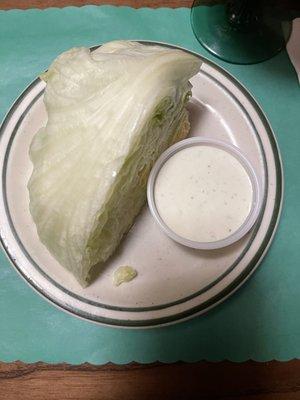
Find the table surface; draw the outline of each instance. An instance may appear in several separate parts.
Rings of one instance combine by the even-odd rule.
[[[300,399],[300,360],[294,360],[287,362],[274,361],[263,363],[251,361],[241,363],[234,363],[226,361],[215,363],[209,362],[164,364],[158,363],[143,365],[135,363],[123,366],[109,364],[102,366],[95,366],[88,364],[76,366],[65,364],[50,364],[43,363],[25,364],[20,362],[8,363],[0,363],[0,399],[10,400],[15,399],[29,400],[44,399],[47,392],[47,399],[79,399],[85,400],[98,399],[105,400],[120,399],[125,400],[139,399],[143,400],[163,398],[164,400],[197,398],[208,399],[224,399],[281,400],[293,400]],[[190,7],[194,0],[41,0],[1,0],[0,9],[61,7],[70,5],[79,6],[89,4],[102,4],[125,5],[136,7]]]
[[[0,9],[7,9],[18,8],[22,9],[33,8],[62,7],[71,5],[76,6],[80,6],[89,4],[93,4],[97,5],[102,4],[118,5],[129,6],[137,8],[142,7],[149,7],[153,8],[160,7],[191,7],[193,0],[0,0]]]

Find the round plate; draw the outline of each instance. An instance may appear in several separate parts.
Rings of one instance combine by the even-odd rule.
[[[264,190],[263,207],[257,222],[252,230],[238,242],[226,248],[212,251],[193,250],[180,245],[168,238],[159,228],[151,216],[146,205],[116,253],[107,263],[98,279],[86,289],[81,288],[69,272],[63,269],[40,242],[29,211],[29,200],[27,184],[32,168],[28,152],[33,135],[46,123],[47,117],[43,102],[45,84],[38,78],[22,93],[10,110],[1,127],[0,164],[2,169],[0,203],[1,242],[5,251],[13,265],[29,284],[50,301],[63,309],[83,318],[104,324],[123,327],[149,327],[173,323],[204,312],[222,301],[231,294],[248,278],[258,265],[270,244],[278,222],[282,199],[282,168],[278,148],[272,131],[263,113],[251,96],[233,77],[211,62],[196,54],[203,62],[201,70],[192,80],[193,90],[189,106],[191,125],[191,136],[208,137],[228,142],[240,148],[253,166]],[[138,272],[138,277],[129,283],[116,287],[112,283],[113,270],[122,265],[132,265]],[[157,42],[162,46],[175,47]]]

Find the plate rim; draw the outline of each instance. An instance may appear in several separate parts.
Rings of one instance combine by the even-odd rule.
[[[179,49],[194,55],[229,79],[246,98],[250,101],[265,129],[272,149],[276,170],[276,187],[275,200],[272,215],[263,239],[255,253],[243,271],[227,286],[215,295],[199,305],[176,314],[155,318],[140,320],[132,320],[108,318],[94,315],[79,309],[75,309],[68,305],[51,298],[38,284],[34,282],[22,271],[22,267],[15,261],[5,240],[5,239],[0,231],[0,241],[6,255],[13,266],[26,282],[43,297],[57,307],[80,318],[100,324],[125,328],[147,328],[173,324],[193,317],[206,312],[229,297],[252,275],[259,265],[271,244],[279,222],[282,208],[284,189],[284,181],[282,161],[278,144],[273,130],[266,116],[260,106],[249,91],[232,75],[223,68],[199,54],[183,47],[162,42],[139,40],[134,40],[143,44],[162,45],[169,48]],[[40,82],[40,78],[36,77],[21,93],[13,103],[4,118],[0,126],[0,141],[2,141],[2,136],[10,119],[19,105],[30,91],[34,87]],[[197,292],[184,298],[166,305],[162,307],[158,306],[154,309],[168,308],[185,302],[200,295],[201,293]],[[153,310],[153,307],[131,308],[127,309],[116,306],[111,309],[123,311],[138,312],[149,311]],[[30,103],[26,108],[27,111],[42,94],[42,90]],[[256,236],[258,227],[252,234],[253,240]],[[102,44],[90,47],[91,51],[97,48]],[[16,124],[20,125],[23,119],[22,115]],[[102,304],[98,303],[104,308],[109,308]],[[5,154],[4,163],[7,155]]]

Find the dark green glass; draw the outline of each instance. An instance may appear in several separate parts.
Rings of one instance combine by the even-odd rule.
[[[224,2],[195,0],[191,12],[191,22],[194,33],[199,42],[210,52],[216,56],[228,62],[238,64],[251,64],[260,62],[269,59],[282,50],[285,46],[287,36],[289,36],[289,27],[284,31],[281,19],[273,12],[271,7],[264,7],[264,1],[238,0]]]

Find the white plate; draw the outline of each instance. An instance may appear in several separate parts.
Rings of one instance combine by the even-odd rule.
[[[44,83],[38,78],[21,94],[10,110],[1,127],[0,162],[2,169],[0,204],[1,241],[5,251],[14,266],[30,285],[53,303],[78,316],[104,324],[125,327],[148,327],[173,323],[204,312],[222,301],[232,293],[248,278],[258,265],[270,244],[278,222],[282,199],[282,169],[278,148],[272,131],[263,113],[251,96],[233,77],[211,62],[199,56],[203,62],[201,70],[193,79],[193,95],[189,105],[192,136],[208,137],[225,141],[240,148],[254,167],[264,189],[264,202],[258,221],[248,235],[235,244],[221,250],[205,251],[186,248],[174,242],[161,232],[146,207],[137,219],[135,224],[123,241],[118,251],[107,263],[100,277],[88,288],[82,289],[72,276],[63,269],[40,242],[28,208],[29,199],[26,185],[32,169],[28,154],[29,145],[35,132],[46,123],[46,114],[43,102]],[[121,265],[130,265],[138,270],[138,277],[129,283],[115,288],[112,283],[112,272]]]

